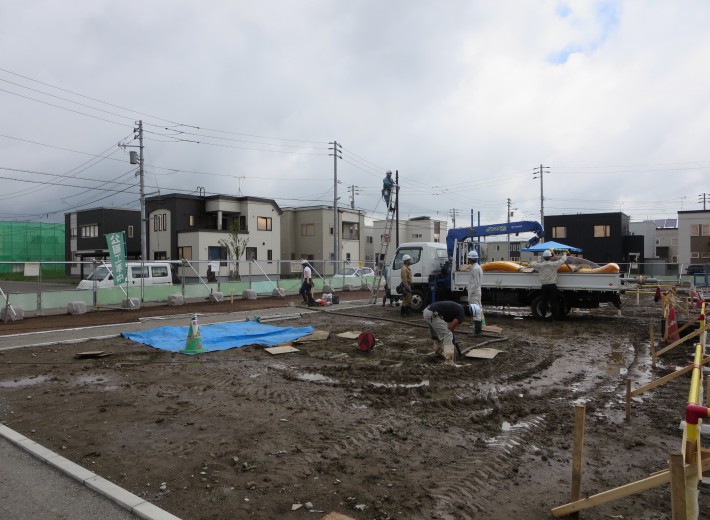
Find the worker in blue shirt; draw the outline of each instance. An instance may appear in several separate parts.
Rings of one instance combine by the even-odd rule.
[[[394,188],[395,184],[392,178],[392,172],[388,170],[384,179],[383,180],[382,196],[387,206],[388,211],[395,208],[390,208],[390,202],[392,189]]]

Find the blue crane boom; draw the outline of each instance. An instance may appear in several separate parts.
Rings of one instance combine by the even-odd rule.
[[[542,226],[539,222],[533,221],[517,221],[508,223],[460,228],[453,228],[448,231],[446,240],[447,244],[447,251],[450,258],[453,254],[454,246],[455,241],[463,241],[468,238],[507,234],[517,234],[521,232],[532,232],[536,235],[531,238],[526,247],[530,247],[538,243],[544,236],[544,231]]]

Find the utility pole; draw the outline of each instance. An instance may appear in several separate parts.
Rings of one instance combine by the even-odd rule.
[[[329,149],[333,151],[332,155],[334,158],[334,193],[333,216],[334,220],[333,229],[333,244],[334,250],[333,254],[334,268],[334,272],[337,272],[339,256],[339,244],[338,239],[339,235],[338,230],[338,214],[337,209],[338,193],[337,162],[338,158],[342,159],[341,150],[342,152],[342,146],[334,140],[331,144],[334,145]]]
[[[399,190],[400,192],[399,181],[398,170],[395,170],[395,188],[396,192],[395,209],[395,214],[396,240],[395,238],[396,244],[396,248],[400,247],[399,246]]]
[[[352,185],[349,187],[351,194],[351,209],[355,209],[355,195],[360,193],[357,190],[358,186]]]
[[[702,202],[703,206],[703,211],[705,211],[708,197],[708,195],[707,193],[703,193],[699,195],[699,203]]]
[[[129,145],[119,142],[118,146],[124,149],[130,147],[134,148],[138,146],[139,150],[138,158],[132,150],[129,154],[130,158],[130,164],[138,164],[139,168],[137,174],[139,176],[140,196],[140,218],[141,248],[141,261],[147,261],[147,246],[146,225],[145,202],[144,167],[144,153],[143,136],[142,119],[137,122],[138,128],[134,128],[134,132],[138,133],[139,146]],[[134,139],[136,138],[134,133]]]
[[[456,208],[450,210],[450,215],[452,218],[452,228],[456,228],[456,216],[458,213],[458,209],[454,209]]]
[[[511,200],[509,197],[507,200],[507,216],[508,230],[510,230],[510,225],[509,227],[511,215]],[[508,233],[507,236],[507,252],[508,260],[511,260],[510,238],[510,233]]]
[[[543,175],[545,172],[549,173],[550,169],[549,167],[545,167],[541,163],[539,167],[535,169],[533,179],[536,179],[538,175],[540,179],[540,224],[544,227],[544,196],[543,179]]]
[[[145,199],[144,170],[144,156],[143,133],[142,120],[138,120],[139,149],[139,166],[140,188],[141,226],[141,258],[144,263],[147,259],[147,235]]]

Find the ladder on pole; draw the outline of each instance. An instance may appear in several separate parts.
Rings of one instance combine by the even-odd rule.
[[[379,290],[383,280],[385,263],[388,250],[392,235],[392,231],[395,220],[395,214],[397,190],[395,185],[391,191],[389,205],[385,222],[384,230],[379,252],[375,259],[376,263],[376,272],[371,292],[370,300],[370,304],[377,303]]]

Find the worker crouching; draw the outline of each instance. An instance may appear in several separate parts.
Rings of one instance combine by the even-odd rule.
[[[479,305],[475,304],[470,304],[463,305],[450,301],[440,301],[430,305],[424,310],[422,315],[424,320],[428,324],[435,354],[444,359],[445,364],[450,365],[454,365],[454,356],[455,352],[454,337],[454,330],[464,321],[467,316],[473,318],[481,314],[481,309]]]

